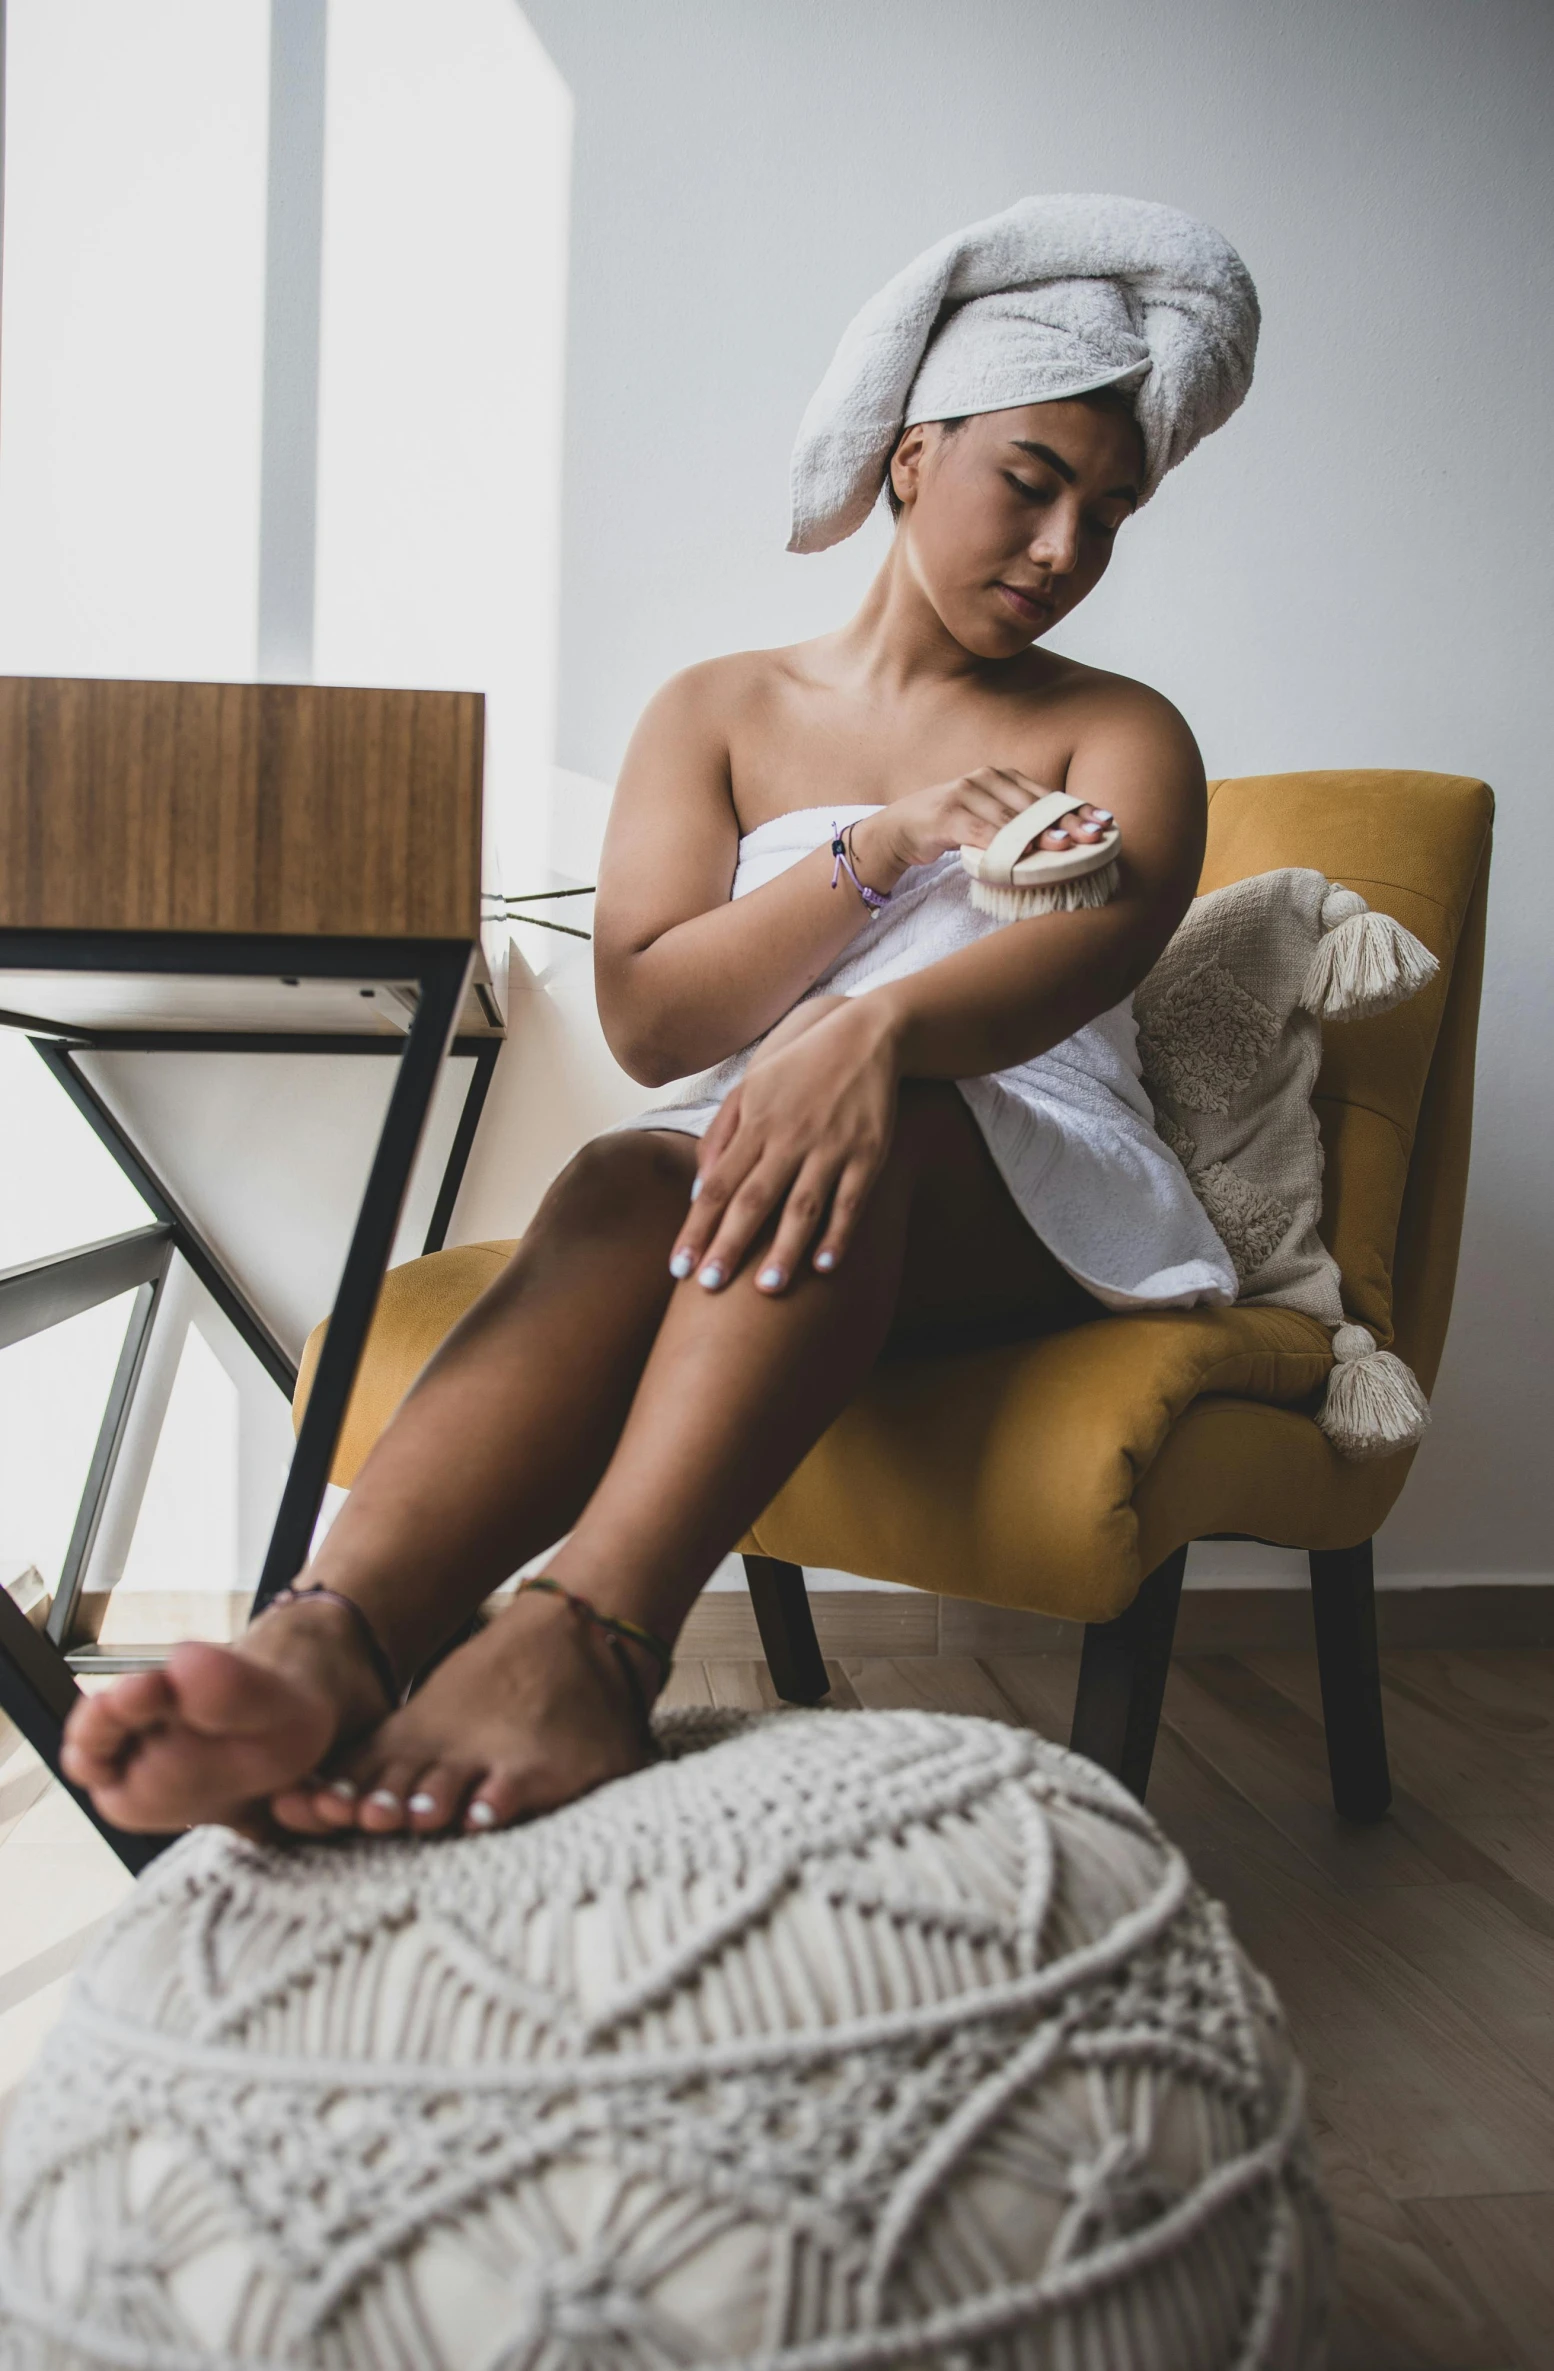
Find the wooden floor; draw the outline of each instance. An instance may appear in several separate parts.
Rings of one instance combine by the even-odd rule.
[[[1290,1650],[1187,1658],[1173,1672],[1149,1805],[1229,1911],[1244,1945],[1279,1988],[1308,2070],[1314,2125],[1341,2234],[1343,2306],[1332,2371],[1549,2371],[1554,2364],[1554,1650],[1406,1650],[1385,1656],[1386,1699],[1397,1795],[1393,1817],[1373,1830],[1346,1830],[1331,1814],[1312,1657]],[[116,1863],[13,1737],[0,1779],[0,2090],[13,2086],[55,2013],[84,1937],[127,1887]],[[1065,1738],[1077,1664],[1070,1655],[849,1660],[832,1666],[833,1701],[874,1707],[923,1705],[1023,1722]],[[675,1672],[671,1700],[755,1706],[773,1701],[764,1668],[749,1662],[689,1662]]]

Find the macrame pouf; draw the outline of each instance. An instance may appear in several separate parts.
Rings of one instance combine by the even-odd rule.
[[[202,1829],[163,1855],[100,1941],[10,2118],[0,2176],[0,2361],[17,2371],[281,2371],[658,2371],[703,2363],[781,2371],[1249,2371],[1321,2362],[1331,2242],[1309,2163],[1299,2076],[1273,1997],[1146,1813],[1095,1767],[1012,1726],[902,1711],[670,1719],[667,1761],[523,1829],[469,1840],[273,1850]]]

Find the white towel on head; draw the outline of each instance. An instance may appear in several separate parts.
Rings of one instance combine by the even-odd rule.
[[[1238,254],[1217,231],[1170,207],[1112,195],[1033,196],[942,241],[902,270],[856,314],[803,418],[793,458],[791,551],[822,550],[851,534],[870,515],[899,435],[914,422],[1001,410],[1121,385],[1130,395],[1146,449],[1145,500],[1166,473],[1237,408],[1250,386],[1260,320],[1255,288]]]

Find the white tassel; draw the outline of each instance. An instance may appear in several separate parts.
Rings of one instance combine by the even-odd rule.
[[[1333,1334],[1334,1365],[1317,1424],[1343,1456],[1359,1462],[1390,1456],[1417,1443],[1430,1423],[1429,1405],[1412,1371],[1392,1353],[1378,1350],[1374,1337],[1366,1328],[1345,1322]]]
[[[1413,996],[1436,976],[1439,962],[1419,940],[1388,914],[1372,911],[1357,893],[1340,887],[1329,890],[1320,912],[1324,933],[1302,988],[1300,1002],[1305,1009],[1323,1019],[1360,1019],[1383,1013]]]
[[[1065,912],[1097,908],[1111,900],[1121,874],[1115,858],[1108,865],[1078,878],[1025,888],[987,884],[973,879],[968,887],[971,905],[1003,922],[1054,912]]]

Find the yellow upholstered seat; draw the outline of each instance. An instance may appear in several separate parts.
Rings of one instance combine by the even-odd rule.
[[[1192,1538],[1236,1532],[1311,1550],[1338,1550],[1368,1540],[1399,1494],[1411,1456],[1355,1465],[1339,1457],[1311,1419],[1331,1361],[1326,1330],[1290,1310],[1243,1308],[1114,1316],[1026,1344],[883,1364],[754,1525],[746,1550],[773,1560],[833,1567],[1093,1623],[1113,1621],[1160,1564]],[[1329,1028],[1317,1101],[1326,1157],[1324,1235],[1342,1267],[1346,1308],[1433,1385],[1449,1314],[1466,1177],[1492,799],[1482,782],[1422,773],[1356,771],[1247,779],[1212,784],[1204,889],[1279,866],[1312,865],[1400,919],[1439,956],[1442,971],[1429,990],[1390,1015]],[[420,1366],[511,1249],[486,1243],[411,1262],[388,1276],[335,1465],[335,1480],[348,1482]],[[318,1336],[302,1366],[305,1394]]]

